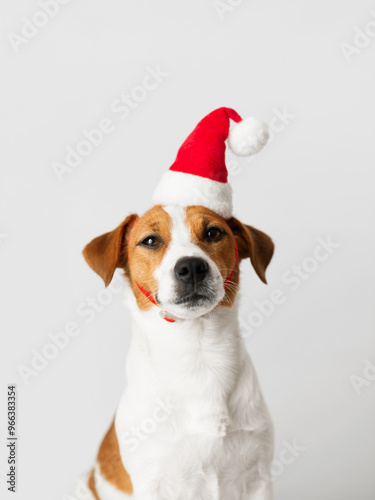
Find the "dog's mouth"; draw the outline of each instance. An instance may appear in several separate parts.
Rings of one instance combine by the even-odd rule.
[[[167,293],[162,287],[162,294],[159,287],[156,299],[162,310],[166,311],[175,317],[181,319],[192,319],[197,318],[211,311],[218,305],[225,295],[225,291],[222,285],[222,278],[219,274],[216,278],[212,276],[208,279],[203,280],[199,283],[174,283]]]
[[[194,292],[186,294],[176,299],[174,302],[175,305],[184,306],[188,308],[197,308],[202,307],[208,304],[208,303],[212,303],[214,299],[214,294],[210,291],[205,292]]]

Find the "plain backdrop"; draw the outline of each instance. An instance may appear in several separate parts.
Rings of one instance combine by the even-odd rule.
[[[75,488],[76,479],[92,466],[100,440],[110,423],[125,383],[124,366],[130,339],[129,316],[120,293],[102,296],[103,283],[88,267],[81,254],[82,247],[94,237],[114,228],[131,212],[141,213],[150,207],[152,193],[161,175],[171,164],[180,145],[201,118],[216,107],[231,106],[243,116],[261,117],[273,127],[272,141],[252,162],[229,155],[236,216],[273,236],[277,252],[267,272],[268,287],[260,282],[247,262],[242,265],[241,323],[276,428],[275,496],[276,500],[373,500],[375,496],[375,386],[374,291],[374,227],[375,79],[375,3],[365,0],[296,1],[256,0],[125,1],[72,0],[46,21],[36,0],[1,0],[1,167],[0,225],[1,385],[0,411],[2,476],[0,497],[27,500],[62,499]],[[18,494],[6,491],[6,386],[16,382],[18,393]],[[104,121],[112,130],[60,183],[52,165],[65,162],[67,147],[76,148],[86,132],[96,128]],[[32,358],[72,321],[78,325],[79,333],[25,383],[20,375],[20,366],[31,368]],[[21,37],[25,21],[34,17],[42,26],[15,50],[11,33]],[[284,302],[260,315],[254,314],[275,288],[283,292]],[[328,238],[335,244],[325,261],[313,261],[317,245]],[[100,311],[84,316],[78,314],[90,307],[90,298],[106,302]],[[160,73],[153,90],[144,90],[144,78],[151,71]],[[118,111],[119,101],[133,95],[130,112]],[[296,271],[302,276],[289,282]],[[294,446],[294,455],[285,451]]]

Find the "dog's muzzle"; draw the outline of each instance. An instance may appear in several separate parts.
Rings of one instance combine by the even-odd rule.
[[[175,291],[177,296],[176,300],[174,301],[175,305],[185,306],[188,308],[202,307],[208,302],[213,300],[215,295],[208,285],[210,275],[209,271],[210,271],[207,261],[199,257],[181,257],[176,263],[174,269],[174,273],[176,281]]]
[[[200,282],[207,276],[209,269],[208,263],[204,259],[197,257],[181,257],[177,262],[174,268],[174,273],[178,283],[187,289],[191,288],[192,292]]]

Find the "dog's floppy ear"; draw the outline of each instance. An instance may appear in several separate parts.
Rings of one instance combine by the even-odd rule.
[[[235,218],[233,217],[227,221],[227,222],[233,233],[238,247],[239,258],[241,259],[249,257],[254,268],[257,274],[262,281],[266,284],[265,272],[268,265],[271,260],[274,250],[274,244],[269,236],[251,226],[245,225]]]
[[[106,286],[110,284],[116,267],[125,267],[127,259],[126,244],[131,230],[138,217],[137,215],[133,214],[127,217],[117,228],[94,239],[90,243],[86,245],[83,251],[84,257],[89,265],[104,281]]]

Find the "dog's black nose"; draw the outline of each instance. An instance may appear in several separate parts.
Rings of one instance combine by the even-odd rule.
[[[199,282],[203,280],[207,274],[209,269],[207,262],[204,259],[196,257],[183,257],[178,260],[175,266],[174,271],[176,277],[178,281],[185,283],[189,283],[194,284]]]

